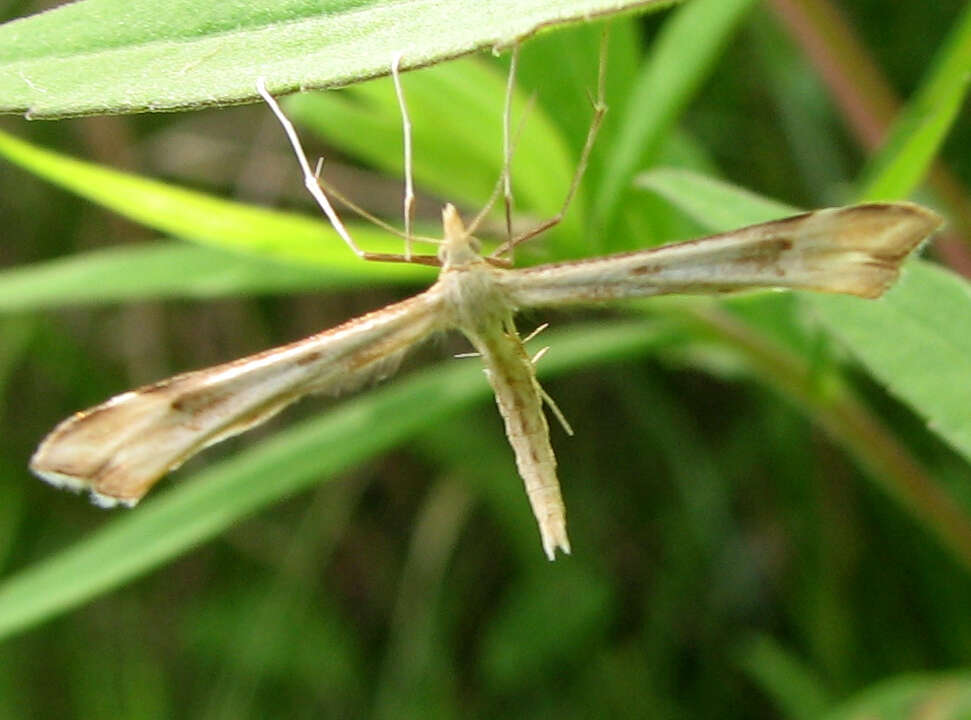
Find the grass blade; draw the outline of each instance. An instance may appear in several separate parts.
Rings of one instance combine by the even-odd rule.
[[[402,69],[423,66],[482,49],[505,46],[544,27],[580,21],[625,10],[671,4],[658,0],[509,0],[441,2],[437,0],[360,0],[350,3],[339,0],[307,4],[284,0],[266,0],[260,3],[213,3],[206,0],[179,0],[167,3],[163,13],[152,0],[86,0],[0,26],[0,112],[21,112],[33,118],[171,110],[255,101],[255,80],[263,75],[273,93],[338,86],[388,73],[392,53],[405,51]]]
[[[79,253],[66,257],[0,271],[0,314],[78,305],[177,298],[209,298],[355,287],[368,283],[369,279],[362,274],[315,266],[283,263],[188,243],[170,242],[166,243],[130,245]]]
[[[910,195],[921,181],[960,112],[971,78],[971,5],[967,5],[952,30],[950,37],[943,44],[933,65],[920,89],[897,119],[888,139],[881,150],[872,160],[862,182],[860,200],[879,200],[896,199]]]
[[[712,66],[717,55],[744,15],[755,4],[750,0],[699,0],[684,7],[666,23],[639,75],[604,166],[602,181],[597,193],[594,211],[595,222],[601,227],[609,227],[613,217],[636,172],[651,164],[652,157],[669,129]]]
[[[0,133],[0,155],[45,179],[135,221],[164,233],[227,250],[261,256],[272,260],[329,267],[343,273],[358,273],[363,277],[427,277],[428,273],[409,266],[391,267],[386,264],[362,262],[352,254],[324,219],[240,204],[203,193],[79,160],[32,145],[7,134]],[[365,247],[376,252],[400,252],[401,241],[368,224],[357,223],[349,226],[349,230]]]

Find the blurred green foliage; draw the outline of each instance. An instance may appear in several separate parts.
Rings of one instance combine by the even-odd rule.
[[[474,361],[442,359],[465,349],[451,337],[417,352],[400,379],[347,401],[306,401],[263,429],[204,454],[131,513],[106,513],[30,478],[25,465],[37,441],[63,416],[140,383],[281,344],[408,294],[432,275],[350,262],[345,247],[319,227],[290,215],[225,204],[203,194],[313,213],[284,140],[265,106],[189,113],[27,123],[4,117],[0,130],[84,163],[45,158],[3,139],[3,153],[49,179],[122,214],[121,219],[4,161],[0,168],[0,398],[0,667],[0,718],[47,717],[720,717],[968,717],[971,710],[971,551],[961,538],[971,524],[971,478],[961,422],[933,403],[960,400],[971,380],[958,372],[963,337],[949,344],[947,377],[927,357],[928,377],[918,393],[852,330],[840,331],[834,308],[794,293],[638,304],[632,321],[607,310],[557,315],[551,337],[544,384],[578,430],[573,439],[554,433],[575,555],[547,563],[497,415]],[[920,150],[869,165],[820,76],[771,7],[744,1],[697,0],[677,9],[613,22],[608,71],[608,118],[570,221],[520,253],[522,263],[640,247],[711,231],[745,203],[706,219],[700,189],[679,202],[670,189],[701,173],[805,208],[852,201],[887,165],[916,181],[933,154],[966,204],[971,173],[971,129],[966,110],[938,150],[951,117],[940,111]],[[403,76],[415,126],[420,221],[432,229],[441,200],[461,200],[466,210],[497,175],[505,57],[467,59]],[[518,109],[535,93],[512,170],[523,222],[555,211],[589,122],[600,26],[549,30],[522,47]],[[339,92],[292,97],[287,106],[314,150],[326,152],[328,181],[392,221],[400,205],[398,115],[389,82],[378,81]],[[843,14],[901,97],[945,95],[960,113],[965,71],[947,69],[969,51],[967,5],[957,0],[913,4],[844,0]],[[956,328],[971,297],[966,282],[919,266],[905,280],[929,301],[933,289]],[[961,225],[937,182],[920,194]],[[40,8],[16,2],[4,12],[21,17]],[[835,45],[826,49],[837,66],[853,61]],[[112,168],[166,181],[151,187]]]

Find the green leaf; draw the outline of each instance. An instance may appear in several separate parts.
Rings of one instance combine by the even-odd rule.
[[[634,182],[635,187],[654,192],[682,211],[700,225],[712,232],[724,232],[749,224],[769,221],[801,212],[798,208],[768,198],[718,179],[680,168],[655,168],[638,175]]]
[[[869,688],[822,717],[826,720],[907,720],[917,717],[931,715],[938,720],[966,720],[971,714],[971,674],[965,672],[898,676]]]
[[[602,180],[597,192],[595,207],[595,220],[600,227],[609,226],[636,172],[650,164],[662,141],[689,100],[713,66],[718,54],[747,11],[754,5],[753,0],[698,0],[687,5],[666,22],[639,74],[627,103],[625,113],[605,163]]]
[[[482,49],[506,46],[545,27],[638,8],[671,4],[669,0],[511,0],[443,2],[439,0],[277,0],[258,3],[199,0],[170,0],[162,13],[153,0],[86,0],[0,26],[0,112],[24,112],[35,118],[86,114],[156,111],[245,102],[256,99],[255,82],[262,75],[274,93],[342,85],[388,73],[393,53],[403,52],[402,69],[423,66]]]
[[[324,288],[359,287],[369,279],[359,273],[308,265],[288,264],[187,243],[170,242],[151,245],[140,244],[92,251],[0,271],[0,312],[7,313],[66,306],[170,298],[208,298],[268,293],[309,291]]]
[[[892,200],[910,195],[923,178],[959,113],[971,80],[971,5],[967,5],[955,24],[950,36],[941,47],[933,66],[918,92],[897,119],[888,139],[881,150],[870,163],[859,195],[861,200]]]
[[[220,533],[242,517],[344,471],[378,453],[396,445],[423,426],[435,423],[490,391],[478,363],[455,363],[429,370],[347,402],[315,419],[306,421],[147,500],[137,510],[125,512],[107,521],[103,529],[55,556],[9,578],[0,587],[0,637],[7,636],[82,603],[168,561]],[[670,342],[671,334],[664,324],[619,323],[581,327],[562,333],[551,333],[550,342],[554,350],[540,368],[541,376],[612,358],[627,356]]]
[[[816,313],[830,331],[842,340],[869,371],[894,394],[927,419],[930,428],[971,462],[971,351],[971,288],[967,281],[944,269],[926,262],[916,261],[907,264],[898,283],[880,300],[866,303],[842,296],[819,296],[811,299]]]
[[[821,680],[805,662],[769,635],[757,635],[746,639],[740,646],[737,653],[740,665],[763,692],[771,697],[782,712],[780,716],[796,720],[814,720],[822,716],[825,711],[833,705],[830,694]]]
[[[427,273],[412,267],[395,268],[386,264],[361,262],[329,226],[326,220],[236,203],[191,190],[82,161],[31,145],[12,136],[0,133],[0,155],[47,180],[133,220],[165,233],[228,250],[263,256],[271,259],[330,267],[342,273],[358,273],[365,277],[416,276]],[[401,252],[401,241],[367,223],[348,225],[349,230],[366,249],[378,252]]]

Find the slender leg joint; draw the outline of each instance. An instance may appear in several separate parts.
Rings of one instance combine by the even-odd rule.
[[[321,187],[317,176],[311,169],[305,152],[293,125],[285,115],[277,102],[267,89],[265,80],[261,75],[256,82],[256,88],[258,92],[269,106],[283,128],[289,140],[300,165],[303,174],[305,186],[326,216],[334,229],[354,253],[359,257],[364,258],[365,254],[355,243],[324,193]]]
[[[412,250],[412,242],[414,210],[414,200],[412,160],[412,127],[408,113],[400,78],[399,68],[403,53],[397,52],[392,56],[391,73],[402,118],[404,157],[405,191],[403,203],[403,209],[405,228],[405,259],[410,261]]]

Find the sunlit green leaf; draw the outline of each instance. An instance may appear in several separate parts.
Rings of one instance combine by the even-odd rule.
[[[669,0],[509,0],[442,2],[438,0],[321,0],[278,0],[258,3],[179,0],[166,3],[164,13],[151,0],[86,0],[0,26],[0,111],[26,112],[32,117],[169,110],[256,100],[255,80],[262,75],[274,93],[341,85],[388,73],[393,53],[403,53],[402,68],[418,67],[482,49],[505,46],[546,26],[580,21],[629,9],[670,4]]]
[[[357,273],[371,277],[401,276],[417,272],[415,267],[396,268],[387,264],[360,262],[323,219],[240,204],[188,189],[79,160],[35,146],[0,132],[0,154],[24,168],[79,195],[154,229],[183,238],[229,250],[263,256],[272,259],[324,266],[346,273]],[[375,252],[401,252],[401,241],[370,225],[357,223],[348,228],[362,247]]]

